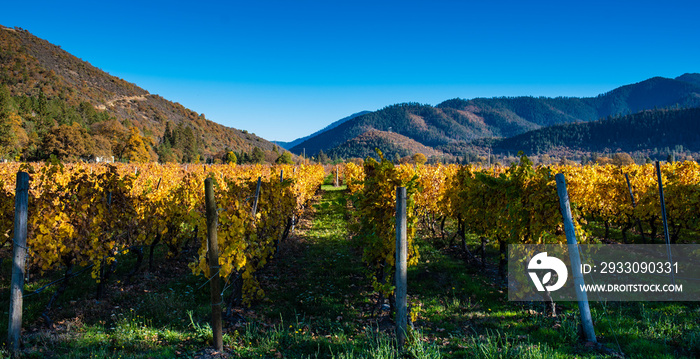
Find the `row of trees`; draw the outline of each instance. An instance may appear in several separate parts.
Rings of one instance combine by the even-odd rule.
[[[254,147],[250,152],[242,151],[238,152],[228,149],[217,155],[214,161],[229,164],[261,164],[266,163],[289,164],[293,164],[295,162],[290,152],[282,150],[281,154],[279,147],[274,146],[272,151],[266,151],[258,147]]]

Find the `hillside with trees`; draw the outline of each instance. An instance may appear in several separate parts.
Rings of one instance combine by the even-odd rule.
[[[301,153],[304,149],[307,154],[314,154],[321,150],[327,151],[371,130],[397,133],[420,143],[425,146],[433,147],[456,141],[467,141],[477,138],[491,136],[491,132],[481,123],[472,121],[466,117],[455,117],[451,114],[432,106],[415,103],[404,103],[386,107],[378,111],[359,116],[317,136],[313,137],[290,149],[293,153]]]
[[[638,151],[657,152],[662,149],[679,147],[692,152],[700,152],[700,108],[649,110],[630,115],[613,117],[603,120],[575,124],[557,125],[533,131],[509,138],[496,141],[492,144],[494,151],[515,153],[522,150],[527,154],[545,153],[557,148],[567,148],[572,151],[593,152],[633,152]]]
[[[678,80],[694,84],[700,86],[700,74],[698,73],[687,73],[675,78]]]
[[[417,153],[421,153],[429,157],[435,157],[446,156],[443,152],[430,147],[425,146],[405,136],[396,133],[376,130],[370,130],[332,149],[327,155],[330,159],[337,158],[354,158],[379,157],[374,149],[379,149],[387,159],[398,160],[404,157],[411,156]]]
[[[194,162],[224,160],[227,153],[232,151],[251,155],[256,147],[269,158],[280,155],[278,147],[272,143],[250,133],[220,125],[183,106],[146,91],[133,84],[108,74],[43,39],[39,38],[20,28],[11,29],[0,26],[0,136],[0,159],[43,160],[53,155],[66,160],[105,158],[126,161]]]
[[[412,103],[397,104],[352,119],[332,129],[310,138],[292,148],[291,152],[312,155],[321,150],[330,154],[335,147],[343,145],[342,153],[365,153],[374,150],[369,148],[353,150],[348,149],[349,141],[370,130],[393,132],[411,139],[425,146],[441,149],[449,148],[449,153],[458,153],[464,150],[466,144],[480,139],[513,137],[527,132],[555,125],[588,122],[655,109],[691,108],[700,106],[700,74],[685,74],[674,79],[656,77],[634,84],[623,86],[595,97],[580,98],[570,97],[513,97],[462,99],[447,100],[435,106]],[[355,146],[368,142],[356,141]]]

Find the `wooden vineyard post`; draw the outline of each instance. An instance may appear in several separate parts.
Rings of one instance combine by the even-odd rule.
[[[587,294],[582,288],[585,284],[581,270],[581,263],[576,236],[575,229],[571,213],[569,198],[564,174],[560,173],[555,176],[560,205],[568,247],[574,281],[574,285],[579,308],[581,315],[581,319],[584,335],[588,342],[596,343],[597,342],[591,316]]]
[[[662,214],[663,225],[666,243],[667,249],[667,254],[669,263],[673,263],[672,258],[670,243],[670,239],[668,226],[667,215],[665,205],[665,200],[663,188],[662,177],[659,161],[656,161],[656,169],[659,188],[660,203]],[[675,278],[673,271],[671,271],[671,279],[673,284],[675,284]]]
[[[406,202],[406,187],[397,187],[396,194],[396,291],[396,336],[399,349],[403,348],[406,340],[407,326],[407,225]]]
[[[626,172],[624,175],[627,183],[629,193],[631,197],[632,203],[633,208],[636,208],[636,201],[634,195],[629,178],[629,176]],[[646,241],[644,235],[643,228],[639,219],[640,218],[636,218],[636,221],[639,228],[640,234],[642,238],[643,241]]]
[[[338,166],[336,166],[335,173],[335,180],[334,184],[336,188],[337,187],[339,186],[339,170]]]
[[[633,191],[631,187],[631,184],[629,179],[629,175],[626,173],[624,173],[629,193],[630,194],[633,207],[634,208],[636,208],[636,203]]]
[[[290,230],[290,233],[294,233],[296,221],[296,218],[294,212],[292,214],[292,222]],[[292,178],[296,178],[296,167],[297,166],[293,167]]]
[[[259,177],[257,181],[255,196],[253,200],[252,214],[254,218],[257,212],[257,206],[259,198],[260,191],[261,185],[261,177]]]
[[[218,216],[213,187],[212,178],[205,179],[205,197],[207,225],[208,249],[210,282],[212,317],[213,342],[215,350],[219,351],[223,351],[222,324],[222,304],[223,302],[220,289],[219,276],[220,265],[218,259],[219,255],[218,250],[218,239],[217,234]]]
[[[15,210],[13,248],[13,261],[10,292],[10,302],[8,332],[8,347],[13,354],[17,353],[19,349],[22,320],[23,300],[23,290],[25,274],[25,264],[27,252],[27,247],[26,243],[27,239],[28,203],[29,174],[25,172],[18,172],[16,179]]]

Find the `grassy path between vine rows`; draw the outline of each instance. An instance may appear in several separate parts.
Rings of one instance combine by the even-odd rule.
[[[455,256],[455,250],[435,249],[423,232],[417,236],[421,255],[420,264],[409,269],[408,287],[410,303],[418,313],[412,340],[406,358],[618,358],[622,357],[655,358],[697,357],[700,353],[700,307],[695,303],[590,303],[600,345],[597,349],[581,341],[576,302],[558,304],[559,315],[555,318],[544,316],[544,304],[508,302],[506,290],[493,277],[497,254],[491,253],[491,270],[483,271],[478,265],[466,264]],[[277,357],[393,358],[393,327],[386,311],[373,312],[376,302],[360,260],[361,254],[348,240],[346,209],[337,204],[337,200],[347,195],[343,190],[324,185],[323,197],[317,206],[310,225],[291,246],[288,253],[281,253],[267,281],[269,303],[258,313],[278,324],[259,331],[257,350],[279,353]]]
[[[51,290],[26,300],[25,358],[97,358],[395,358],[392,323],[387,312],[378,306],[361,260],[361,251],[352,246],[347,229],[349,214],[340,200],[348,195],[343,187],[323,186],[320,198],[298,226],[295,234],[283,243],[272,261],[258,276],[267,296],[264,301],[237,312],[244,320],[224,322],[224,353],[214,353],[208,349],[211,333],[208,324],[210,313],[208,287],[202,277],[192,276],[187,268],[187,259],[170,260],[160,257],[156,271],[141,273],[133,283],[123,284],[124,275],[131,269],[129,256],[122,259],[123,264],[110,283],[107,299],[94,301],[94,284],[90,279],[76,280],[50,314],[56,321],[54,328],[43,328],[38,315],[50,296]],[[488,271],[460,260],[455,249],[437,248],[424,232],[417,236],[421,257],[418,265],[409,269],[408,285],[409,299],[416,315],[415,326],[405,357],[414,358],[671,358],[700,356],[700,306],[694,303],[590,303],[599,340],[607,350],[599,350],[585,345],[579,338],[576,302],[560,304],[558,318],[544,317],[542,303],[515,303],[507,301],[507,293],[493,278],[496,256],[492,252]]]

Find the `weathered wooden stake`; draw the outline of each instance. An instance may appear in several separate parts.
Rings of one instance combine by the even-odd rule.
[[[561,212],[563,217],[564,227],[566,236],[573,275],[576,295],[581,316],[582,325],[585,338],[589,342],[595,343],[597,342],[590,311],[587,293],[581,289],[585,285],[581,269],[581,263],[573,220],[572,218],[568,193],[565,178],[563,174],[559,173],[555,177],[559,199]]]
[[[283,172],[283,168],[280,172],[280,183],[282,183],[284,179]]]
[[[216,351],[223,351],[222,328],[222,306],[223,302],[220,289],[219,274],[220,267],[218,259],[218,239],[217,234],[218,216],[213,187],[213,182],[211,178],[205,179],[205,196],[208,238],[208,250],[211,300],[212,316],[212,321],[211,325],[213,333],[213,344]]]
[[[631,187],[631,184],[629,179],[629,175],[626,173],[624,173],[624,174],[628,188],[628,189],[631,199],[633,207],[634,208],[636,208],[636,203],[633,191]]]
[[[29,174],[25,172],[18,172],[16,179],[15,212],[13,246],[13,261],[10,292],[10,301],[8,335],[8,347],[13,354],[19,351],[20,338],[22,322],[23,290],[25,274],[25,263],[27,252],[27,248],[26,244],[27,238],[28,202]]]
[[[292,232],[293,234],[295,230],[296,218],[294,212],[292,215],[292,224],[290,230],[290,235]],[[296,169],[297,171],[296,165],[293,169],[292,178],[296,178]]]
[[[257,206],[259,198],[260,191],[261,185],[261,177],[259,177],[257,181],[257,183],[255,195],[253,202],[252,212],[253,216],[254,218],[257,212]]]
[[[404,346],[406,340],[407,326],[407,226],[406,203],[406,187],[397,187],[396,194],[396,294],[396,332],[397,342],[400,349]]]
[[[636,201],[634,195],[629,178],[629,176],[626,172],[624,175],[625,176],[629,192],[631,197],[633,208],[636,208]],[[636,218],[636,221],[639,228],[640,234],[642,236],[642,240],[646,242],[644,235],[643,228],[639,219],[640,218]]]
[[[335,178],[335,187],[338,187],[339,185],[339,169],[336,165]]]
[[[667,254],[669,263],[673,263],[670,245],[670,240],[665,202],[663,187],[661,170],[659,161],[656,161],[656,167],[659,189],[660,203],[662,214],[663,225],[665,237],[667,248]],[[673,271],[671,271],[671,281],[675,284],[675,278]]]

